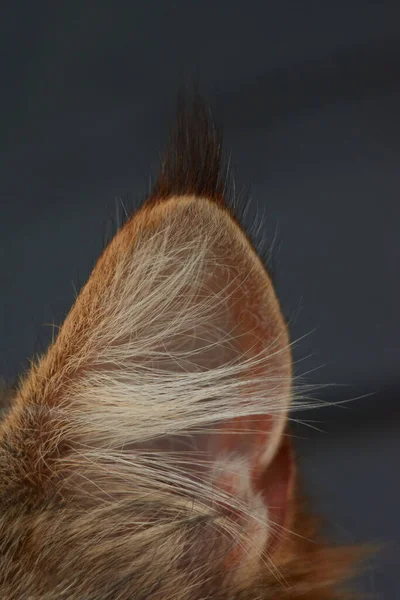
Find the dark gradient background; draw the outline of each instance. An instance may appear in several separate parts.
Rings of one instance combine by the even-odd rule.
[[[294,339],[302,338],[295,347],[298,374],[305,374],[310,383],[335,384],[314,394],[330,402],[365,396],[341,407],[329,407],[305,416],[312,424],[295,427],[308,492],[327,519],[334,537],[343,542],[366,541],[387,542],[388,546],[361,580],[359,588],[379,599],[396,600],[400,597],[400,493],[399,320],[400,70],[400,1],[355,1],[200,1],[54,2],[3,0],[0,9],[0,199],[0,265],[1,271],[0,374],[11,379],[27,364],[27,357],[44,349],[53,332],[49,323],[60,323],[100,250],[110,216],[118,220],[121,202],[132,207],[145,196],[172,118],[177,87],[187,75],[197,79],[225,129],[226,145],[232,154],[238,192],[250,183],[252,200],[249,221],[263,219],[262,236],[266,244],[276,239],[273,252],[278,290]]]

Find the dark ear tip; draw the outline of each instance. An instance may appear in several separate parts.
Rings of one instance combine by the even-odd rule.
[[[192,195],[207,198],[224,204],[224,199],[228,170],[223,164],[222,155],[222,131],[215,123],[212,117],[210,109],[195,85],[192,91],[181,90],[178,96],[176,122],[171,134],[170,141],[164,154],[159,176],[150,194],[149,201],[152,202],[180,195]]]

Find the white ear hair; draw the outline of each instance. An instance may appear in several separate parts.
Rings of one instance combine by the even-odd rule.
[[[50,451],[61,497],[88,502],[88,511],[106,520],[112,536],[113,527],[129,532],[129,539],[139,556],[150,552],[149,543],[160,543],[168,536],[189,536],[191,548],[205,521],[219,551],[224,557],[231,545],[242,549],[241,566],[248,564],[244,557],[260,556],[272,531],[282,524],[273,522],[267,497],[257,486],[257,480],[272,462],[280,447],[292,394],[291,355],[287,332],[270,279],[242,231],[226,210],[205,199],[184,196],[145,209],[124,226],[104,252],[61,329],[56,342],[23,384],[15,411],[35,412],[48,435],[36,452],[42,465]],[[28,401],[34,391],[36,401]]]
[[[81,375],[72,381],[71,395],[92,437],[100,436],[111,447],[144,442],[163,436],[196,430],[239,417],[268,414],[284,422],[291,398],[291,373],[274,366],[289,349],[285,341],[286,331],[278,331],[276,337],[262,342],[255,327],[253,332],[243,331],[242,323],[235,322],[236,305],[240,302],[235,296],[238,289],[245,298],[245,288],[253,273],[238,274],[223,255],[218,255],[215,240],[227,234],[210,222],[193,227],[189,237],[172,219],[151,235],[138,240],[131,253],[120,256],[115,264],[112,278],[107,287],[102,289],[97,323],[86,340]],[[253,347],[244,350],[241,339],[245,334],[252,336]],[[268,323],[268,313],[262,318]]]

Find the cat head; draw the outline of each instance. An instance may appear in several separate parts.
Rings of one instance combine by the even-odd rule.
[[[190,115],[183,111],[171,147],[150,197],[119,231],[103,253],[47,353],[21,379],[5,417],[0,424],[0,595],[2,599],[93,600],[307,599],[335,598],[334,585],[345,576],[353,550],[328,548],[317,539],[313,520],[306,515],[299,501],[295,462],[287,418],[293,397],[291,346],[287,328],[269,275],[226,200],[219,134],[210,122],[206,111],[197,106]]]

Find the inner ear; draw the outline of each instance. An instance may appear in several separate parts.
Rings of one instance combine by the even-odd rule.
[[[265,403],[260,412],[247,415],[245,410],[238,416],[233,416],[218,425],[219,435],[210,436],[208,444],[212,454],[240,454],[250,460],[253,470],[262,473],[273,458],[281,439],[291,398],[291,368],[286,327],[280,314],[273,311],[277,304],[269,277],[248,244],[248,269],[243,269],[237,257],[224,255],[225,264],[216,268],[206,279],[203,292],[205,302],[214,297],[220,298],[208,322],[195,332],[190,342],[190,335],[187,343],[192,345],[195,367],[206,370],[228,368],[236,363],[241,365],[241,370],[232,376],[242,380],[242,395],[243,407],[254,404],[254,397],[264,397]]]
[[[199,429],[193,434],[157,440],[156,447],[174,451],[191,446],[192,451],[207,452],[207,460],[212,464],[221,456],[231,454],[240,455],[250,461],[251,469],[263,471],[271,461],[280,442],[291,398],[291,369],[287,333],[270,280],[264,268],[242,232],[236,226],[232,231],[233,236],[220,241],[216,240],[208,258],[208,266],[203,274],[201,284],[194,294],[190,289],[183,291],[185,302],[193,303],[194,315],[197,311],[195,305],[204,307],[205,319],[197,318],[185,329],[163,341],[163,350],[159,353],[160,359],[152,365],[168,373],[209,373],[217,370],[223,375],[225,369],[227,378],[236,379],[242,398],[242,408],[233,405],[230,418],[225,417],[222,421],[205,427],[205,434]],[[210,416],[213,411],[212,398],[210,398]],[[256,405],[259,411],[253,412]]]
[[[289,437],[285,436],[281,444],[274,457],[267,468],[256,466],[252,474],[252,479],[254,487],[262,496],[268,508],[269,513],[270,529],[267,550],[269,553],[273,553],[290,528],[291,513],[294,490],[295,478],[295,464],[292,445]]]
[[[291,361],[287,330],[268,274],[243,233],[225,211],[211,206],[212,220],[220,224],[207,252],[207,260],[200,281],[196,280],[192,288],[190,280],[176,301],[175,313],[180,314],[179,302],[183,301],[187,310],[193,309],[194,318],[184,329],[164,340],[158,361],[152,365],[165,373],[185,376],[189,373],[202,375],[204,383],[210,377],[209,397],[201,400],[210,419],[172,435],[162,435],[140,444],[141,450],[162,453],[166,456],[179,456],[179,468],[184,469],[186,476],[214,489],[216,506],[233,521],[240,522],[245,537],[258,547],[273,551],[282,537],[288,518],[288,509],[294,470],[290,447],[283,437],[291,396]],[[177,492],[186,493],[191,484],[181,487],[179,482],[176,486]],[[222,418],[218,418],[218,407],[225,401]],[[200,223],[204,216],[200,208],[195,216]],[[217,387],[213,378],[217,372],[221,378]],[[234,551],[238,561],[244,553]],[[235,398],[230,398],[234,388]],[[212,493],[207,497],[212,503]],[[186,206],[183,200],[179,207]],[[231,411],[228,403],[232,400]]]

